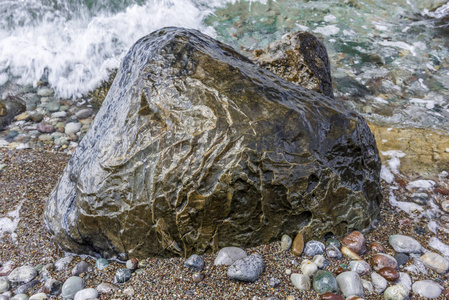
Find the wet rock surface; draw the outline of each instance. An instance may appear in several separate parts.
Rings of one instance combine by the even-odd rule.
[[[165,28],[155,32],[137,42],[125,58],[108,95],[88,132],[75,151],[62,177],[48,200],[45,215],[46,224],[63,249],[78,253],[99,253],[103,256],[125,259],[131,251],[135,257],[188,255],[229,246],[246,247],[266,243],[285,234],[294,236],[301,231],[307,240],[313,237],[321,238],[327,233],[342,235],[350,231],[367,227],[378,212],[381,198],[379,180],[380,162],[374,139],[365,121],[336,101],[286,81],[259,67],[227,46],[197,32],[173,28]]]

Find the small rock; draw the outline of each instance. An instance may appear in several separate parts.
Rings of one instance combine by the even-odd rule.
[[[62,282],[59,281],[52,278],[50,278],[46,280],[44,285],[42,288],[42,292],[43,292],[47,294],[53,295],[55,296],[60,294],[61,292],[62,286]]]
[[[58,111],[60,112],[56,112],[51,115],[51,118],[65,118],[67,116],[67,112],[63,111]]]
[[[130,279],[132,274],[131,271],[131,270],[125,268],[121,268],[116,271],[115,280],[116,283],[122,283],[126,282]]]
[[[349,265],[351,269],[351,271],[357,272],[358,274],[363,275],[369,274],[371,272],[371,268],[369,264],[366,262],[362,260],[361,260],[350,261]]]
[[[285,272],[286,275],[291,275],[292,273],[291,269],[286,269]]]
[[[129,259],[126,263],[126,268],[130,269],[131,270],[136,270],[138,268],[139,260],[138,262],[137,258],[133,258]]]
[[[342,243],[347,247],[356,253],[360,255],[363,255],[366,251],[366,241],[363,234],[358,231],[354,231],[350,233],[350,234],[343,238]]]
[[[419,242],[412,238],[408,236],[402,235],[391,235],[389,238],[389,244],[393,247],[396,252],[407,253],[421,253],[422,249],[422,247]]]
[[[325,245],[322,243],[318,241],[310,241],[308,242],[307,242],[304,248],[304,254],[305,256],[314,257],[315,255],[319,255],[323,254],[325,249]]]
[[[445,200],[443,201],[442,201],[440,205],[442,210],[447,213],[449,213],[449,200]]]
[[[25,294],[27,293],[37,285],[40,283],[40,280],[33,280],[29,282],[19,286],[15,291],[15,294]]]
[[[228,268],[227,275],[230,279],[248,282],[253,282],[257,280],[262,274],[264,270],[265,266],[263,259],[257,254],[253,254],[248,257],[239,260],[234,263]]]
[[[374,241],[370,243],[369,247],[373,252],[377,252],[379,253],[384,252],[384,247],[380,244],[379,243]]]
[[[31,119],[34,123],[38,123],[42,121],[44,117],[42,114],[39,113],[31,115]]]
[[[409,258],[410,257],[406,254],[404,253],[396,253],[394,257],[397,262],[398,266],[402,266],[406,264],[408,262]]]
[[[77,276],[72,276],[67,279],[63,284],[61,293],[63,298],[73,299],[76,293],[84,288],[84,280],[81,278]]]
[[[362,284],[364,289],[368,291],[370,293],[372,293],[374,290],[373,283],[372,285],[371,281],[362,279]]]
[[[37,272],[34,267],[30,266],[23,266],[13,270],[7,277],[8,280],[13,283],[27,283],[34,279],[37,275]]]
[[[436,253],[432,252],[428,252],[421,256],[420,259],[423,263],[426,266],[434,270],[438,273],[441,274],[445,274],[449,269],[449,260]]]
[[[102,283],[98,285],[96,289],[100,294],[108,294],[113,293],[114,290],[118,290],[119,288],[119,287],[113,284],[109,283]]]
[[[50,97],[54,95],[54,90],[50,88],[42,88],[37,91],[37,95],[41,97]]]
[[[51,133],[55,131],[54,127],[51,125],[41,123],[37,128],[38,131],[42,133]]]
[[[317,266],[317,267],[321,269],[322,268],[326,265],[328,265],[328,263],[324,257],[323,255],[318,255],[314,256],[312,260]]]
[[[29,300],[36,300],[43,299],[47,299],[47,295],[44,293],[37,293],[39,294],[35,294],[30,297]]]
[[[16,295],[9,300],[29,300],[29,297],[25,294],[18,294]]]
[[[123,294],[124,294],[130,297],[134,296],[135,292],[134,288],[132,287],[127,287],[127,288],[123,290]]]
[[[304,241],[302,233],[298,233],[293,242],[292,247],[292,253],[297,256],[300,256],[302,253],[304,249]]]
[[[278,286],[279,286],[280,282],[279,279],[275,278],[276,277],[271,277],[268,284],[272,287],[275,288]]]
[[[193,254],[186,260],[185,265],[187,267],[195,270],[200,272],[201,271],[203,270],[204,266],[204,261],[202,257],[196,254]]]
[[[343,296],[334,294],[335,293],[328,292],[324,294],[321,297],[322,300],[345,300],[345,298]]]
[[[344,255],[350,258],[350,259],[357,260],[362,260],[362,258],[356,253],[347,247],[342,247],[341,252]]]
[[[380,294],[381,293],[387,288],[388,284],[387,280],[376,272],[372,272],[374,273],[371,273],[371,280],[375,291]]]
[[[67,123],[65,127],[65,133],[68,134],[68,135],[77,133],[80,129],[81,127],[81,123],[77,122],[69,122],[71,123]]]
[[[74,300],[81,300],[94,299],[98,297],[98,293],[96,289],[92,288],[87,288],[79,291],[75,294]]]
[[[26,120],[30,118],[30,116],[29,112],[25,112],[23,113],[22,113],[14,117],[16,118],[13,118],[17,121],[19,121]]]
[[[364,300],[364,299],[358,296],[354,295],[355,296],[350,296],[345,299],[347,300]]]
[[[437,298],[440,296],[443,290],[443,287],[437,283],[433,281],[429,280],[421,280],[423,281],[418,281],[414,283],[413,282],[412,289],[414,293],[419,295],[419,296],[432,299]]]
[[[61,271],[67,268],[67,267],[73,259],[73,257],[71,256],[67,256],[65,257],[60,259],[55,262],[55,264],[54,264],[57,271]]]
[[[399,279],[394,283],[397,284],[401,284],[406,287],[410,292],[412,288],[412,281],[411,276],[404,272],[400,272],[399,275]]]
[[[331,244],[326,247],[326,253],[327,257],[331,258],[340,259],[342,258],[342,254],[341,252],[335,245]]]
[[[340,289],[345,297],[350,297],[348,296],[356,295],[362,297],[364,296],[364,292],[363,287],[360,276],[355,272],[351,271],[347,271],[340,274],[336,277],[336,279]]]
[[[337,239],[333,238],[328,238],[326,241],[326,245],[328,246],[333,245],[338,249],[342,248],[341,247],[341,244]]]
[[[284,234],[281,239],[281,249],[285,251],[290,249],[292,245],[292,240],[290,236]]]
[[[329,292],[338,292],[339,290],[337,282],[334,276],[329,272],[321,270],[320,270],[315,273],[315,274],[313,278],[313,286],[314,290],[320,294],[323,294]]]
[[[399,272],[395,269],[389,267],[385,267],[379,270],[378,269],[378,274],[385,278],[386,280],[390,282],[394,282],[399,279]]]
[[[424,193],[413,193],[411,196],[412,201],[420,205],[426,205],[427,201],[429,197],[428,194]]]
[[[10,286],[9,282],[6,277],[0,277],[0,293],[1,293],[5,292],[9,290]]]
[[[395,269],[399,266],[395,258],[390,255],[381,253],[375,255],[372,259],[372,261],[373,269],[377,271],[385,267],[389,267]]]
[[[47,103],[45,107],[46,107],[47,111],[51,112],[55,112],[59,111],[60,107],[59,103],[55,102],[50,102],[48,103]]]
[[[98,270],[102,270],[108,267],[109,266],[109,262],[108,260],[103,258],[99,258],[99,260],[98,258],[95,264],[95,266]]]
[[[247,257],[247,256],[246,252],[242,249],[237,247],[225,247],[220,250],[217,254],[217,256],[214,261],[214,265],[225,265],[229,266],[233,264],[235,262],[239,260]]]
[[[292,273],[290,277],[291,281],[294,286],[300,290],[305,291],[311,290],[310,289],[311,285],[309,276],[302,274]]]
[[[318,266],[313,262],[307,259],[304,259],[301,264],[300,268],[303,274],[304,274],[310,277],[318,270]]]
[[[204,278],[205,277],[203,273],[201,273],[197,272],[199,273],[194,273],[192,276],[193,281],[197,283],[202,281]]]
[[[75,116],[79,119],[85,119],[90,117],[93,113],[93,109],[91,108],[84,108],[86,109],[82,109],[77,112],[76,112]]]
[[[89,264],[84,261],[80,261],[80,262],[76,264],[76,265],[72,270],[72,275],[74,276],[78,276],[82,274],[83,273],[87,272],[89,269]]]
[[[12,261],[8,261],[4,263],[0,269],[0,276],[7,276],[14,270],[16,266],[14,262]]]

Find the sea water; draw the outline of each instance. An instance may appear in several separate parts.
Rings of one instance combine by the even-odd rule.
[[[106,79],[110,70],[118,67],[124,55],[135,41],[149,33],[164,26],[178,26],[197,29],[233,46],[237,50],[246,54],[255,49],[263,47],[287,33],[300,30],[311,32],[324,41],[330,55],[336,96],[370,120],[395,126],[407,126],[432,128],[449,132],[449,31],[449,4],[442,0],[332,0],[324,1],[302,0],[208,0],[29,0],[2,0],[0,4],[0,90],[10,82],[35,85],[40,81],[46,81],[56,90],[57,96],[68,98],[80,97],[97,87],[102,80]]]

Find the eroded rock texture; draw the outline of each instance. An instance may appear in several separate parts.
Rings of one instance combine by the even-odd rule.
[[[188,255],[233,246],[244,247],[257,245],[279,239],[284,233],[293,236],[301,231],[306,239],[318,238],[329,232],[340,236],[351,230],[365,228],[378,213],[381,199],[379,180],[380,162],[374,138],[364,120],[335,100],[289,82],[258,66],[229,47],[197,31],[165,27],[139,40],[126,55],[107,97],[88,132],[74,153],[59,182],[48,199],[45,214],[45,222],[58,243],[66,250],[79,253],[99,253],[103,256],[125,258],[130,254],[134,257]]]

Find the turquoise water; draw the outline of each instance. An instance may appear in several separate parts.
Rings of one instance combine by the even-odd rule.
[[[423,1],[415,0],[363,0],[294,1],[288,0],[267,1],[203,0],[129,0],[125,1],[63,0],[0,1],[0,87],[12,81],[36,85],[39,80],[47,80],[61,97],[79,97],[96,87],[107,75],[109,70],[118,66],[122,57],[136,40],[152,31],[165,26],[180,26],[198,29],[227,43],[244,53],[263,47],[287,33],[298,30],[309,31],[320,37],[327,47],[331,61],[336,95],[367,118],[393,126],[429,127],[449,132],[449,29],[448,25],[449,7],[448,1],[434,0]]]

